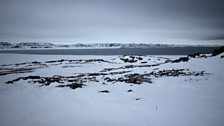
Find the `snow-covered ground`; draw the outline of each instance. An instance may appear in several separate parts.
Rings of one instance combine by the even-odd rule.
[[[37,55],[15,54],[0,54],[0,73],[2,74],[0,77],[0,126],[63,126],[125,126],[133,126],[224,126],[224,106],[224,58],[220,58],[223,54],[205,58],[201,57],[197,58],[192,58],[187,62],[181,62],[177,63],[169,62],[179,58],[181,56],[137,56],[134,58],[127,56],[103,56],[51,55]],[[68,87],[61,88],[57,87],[60,83],[54,82],[49,85],[42,85],[37,83],[33,83],[32,79],[13,81],[13,83],[5,84],[8,82],[20,77],[36,76],[47,77],[53,77],[54,75],[67,76],[73,76],[82,75],[85,77],[90,76],[90,73],[107,73],[104,75],[98,75],[85,82],[82,88],[72,89]],[[191,72],[193,75],[173,76],[163,76],[157,77],[152,75],[148,76],[153,83],[149,83],[144,81],[140,84],[122,82],[118,81],[107,81],[107,77],[117,79],[126,75],[137,73],[142,75],[165,70],[171,70],[184,69],[184,72]],[[112,74],[106,74],[112,72],[120,72],[124,71],[128,73]],[[16,73],[12,70],[24,70],[24,68],[30,69]],[[198,75],[197,72],[201,73],[203,71],[208,74]],[[69,84],[68,80],[64,80],[64,85]],[[91,60],[89,59],[104,59],[102,60]],[[127,59],[131,62],[123,62]],[[109,91],[103,93],[98,91]]]

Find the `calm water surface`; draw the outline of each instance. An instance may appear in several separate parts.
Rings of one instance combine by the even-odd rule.
[[[22,50],[0,50],[0,53],[7,53],[26,54],[31,54],[50,55],[186,55],[200,52],[201,53],[210,53],[215,49],[219,47],[167,47],[165,48],[127,48],[109,49],[48,49]]]

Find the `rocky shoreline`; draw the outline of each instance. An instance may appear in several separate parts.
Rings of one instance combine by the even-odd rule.
[[[41,69],[57,65],[59,66],[62,65],[62,68],[66,68],[70,67],[65,65],[92,64],[96,63],[101,64],[101,63],[112,64],[119,64],[121,67],[113,67],[109,68],[101,67],[104,69],[98,72],[82,73],[73,73],[76,75],[66,76],[59,75],[47,76],[31,75],[29,76],[21,77],[5,82],[7,84],[14,84],[19,81],[25,81],[28,83],[39,84],[39,86],[48,86],[52,84],[56,85],[55,87],[61,88],[68,87],[72,89],[81,88],[88,85],[88,83],[94,82],[103,84],[108,83],[115,84],[113,83],[121,82],[129,84],[153,83],[152,78],[170,77],[191,76],[199,77],[200,76],[210,76],[211,74],[203,70],[199,71],[195,71],[187,69],[166,69],[154,68],[151,72],[139,73],[135,72],[134,68],[145,68],[158,67],[165,64],[175,64],[183,62],[187,62],[192,59],[197,58],[207,58],[215,56],[223,52],[223,47],[214,50],[212,54],[206,54],[208,55],[198,53],[174,59],[163,57],[158,57],[157,61],[164,60],[158,63],[150,63],[149,65],[150,58],[145,58],[145,56],[127,55],[118,57],[118,60],[112,59],[111,61],[102,59],[79,59],[81,60],[73,59],[69,59],[51,60],[43,62],[36,61],[12,64],[6,64],[0,66],[0,76],[11,74],[26,73],[31,73],[37,69]]]

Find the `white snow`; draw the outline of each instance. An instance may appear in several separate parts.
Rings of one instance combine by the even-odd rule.
[[[123,126],[121,125],[133,126],[220,126],[224,125],[224,74],[224,58],[220,58],[220,55],[214,57],[190,59],[189,62],[175,63],[169,63],[157,66],[146,68],[131,68],[132,73],[139,73],[150,72],[158,67],[159,70],[170,69],[178,69],[182,68],[194,71],[204,71],[212,74],[207,76],[162,77],[158,78],[152,77],[152,84],[146,83],[138,85],[133,85],[122,82],[102,84],[103,80],[99,82],[90,82],[84,87],[73,90],[69,88],[56,88],[54,84],[47,86],[40,87],[36,84],[29,83],[25,81],[19,81],[14,84],[8,85],[4,82],[23,76],[36,75],[44,76],[61,75],[73,75],[77,73],[92,73],[101,71],[105,68],[118,67],[129,64],[140,64],[140,62],[132,63],[123,63],[118,56],[84,56],[62,55],[36,55],[14,54],[0,54],[0,65],[37,61],[45,62],[43,61],[66,59],[102,59],[110,61],[117,62],[116,64],[105,63],[73,64],[68,64],[64,63],[40,69],[36,69],[31,73],[23,73],[0,76],[0,126],[7,126],[58,126]],[[180,56],[144,56],[142,61],[148,61],[149,64],[158,63],[165,61],[162,57],[175,59]],[[111,93],[98,93],[102,90],[107,90]],[[61,68],[65,65],[69,65],[74,67]],[[118,77],[121,75],[114,75],[111,77]],[[127,92],[130,88],[134,92]]]

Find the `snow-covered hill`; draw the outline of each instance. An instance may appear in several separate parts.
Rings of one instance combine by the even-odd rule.
[[[153,48],[170,47],[187,47],[190,45],[181,45],[163,44],[151,44],[139,43],[141,44],[130,43],[126,44],[122,43],[104,43],[86,44],[77,43],[75,44],[54,44],[50,43],[36,42],[28,42],[16,43],[4,42],[0,42],[0,49],[39,49],[56,48],[66,48],[64,49],[69,48],[67,49],[73,48],[71,49],[76,48],[74,49],[79,48]],[[195,45],[198,46],[200,45]]]

